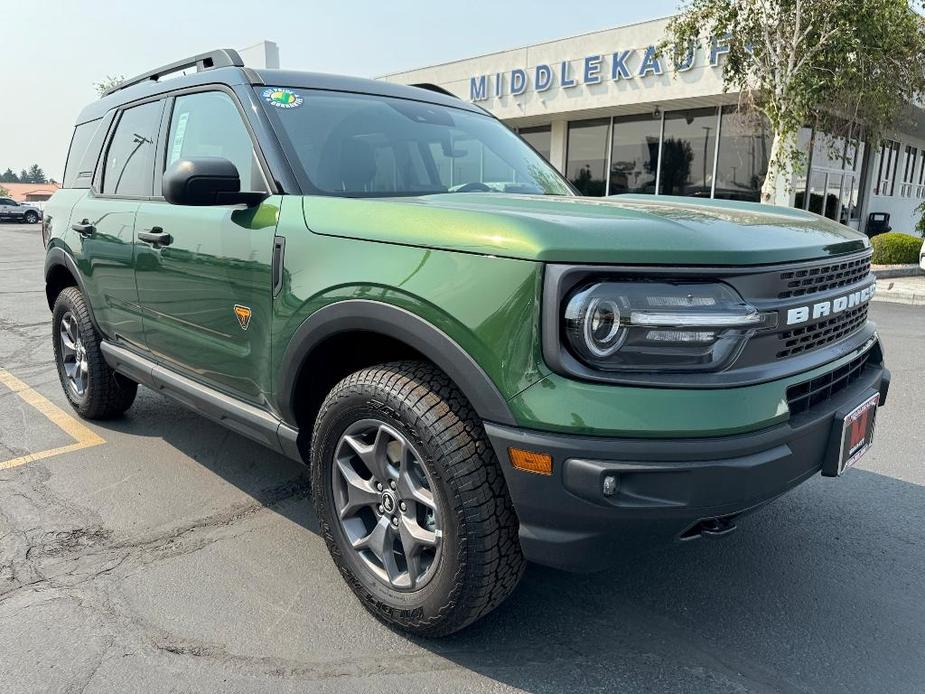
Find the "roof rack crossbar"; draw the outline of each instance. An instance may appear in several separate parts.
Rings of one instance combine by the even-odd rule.
[[[102,96],[104,97],[123,89],[148,81],[155,81],[160,77],[185,69],[195,67],[197,72],[222,67],[244,67],[244,63],[237,51],[230,49],[218,49],[177,61],[157,68],[125,80],[105,91]]]

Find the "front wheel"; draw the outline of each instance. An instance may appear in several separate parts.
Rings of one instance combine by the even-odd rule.
[[[366,607],[377,617],[399,628],[424,636],[442,636],[463,628],[498,606],[515,588],[525,567],[518,540],[518,524],[501,470],[478,417],[449,378],[429,363],[397,362],[361,370],[337,384],[323,403],[314,428],[311,453],[314,500],[325,541],[340,572]]]
[[[25,222],[29,224],[34,224],[38,222],[39,218],[37,213],[33,211],[29,211],[25,213],[24,218]]]

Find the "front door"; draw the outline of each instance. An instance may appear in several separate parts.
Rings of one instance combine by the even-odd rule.
[[[146,344],[158,361],[173,370],[260,406],[266,404],[271,386],[269,375],[270,324],[272,304],[272,258],[279,200],[277,196],[252,209],[230,206],[198,207],[173,205],[161,200],[143,202],[137,215],[136,230],[142,240],[145,234],[159,234],[166,241],[139,245],[135,261],[136,281],[143,312]],[[232,96],[222,91],[206,91],[177,96],[173,102],[161,171],[177,160],[205,156],[223,157],[235,164],[240,174],[242,190],[267,191],[267,183],[255,155],[252,139]]]

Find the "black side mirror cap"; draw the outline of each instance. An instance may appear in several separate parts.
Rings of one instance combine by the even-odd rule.
[[[258,205],[269,195],[261,192],[240,192],[240,178],[238,170],[232,162],[222,157],[198,157],[178,160],[168,167],[163,176],[162,189],[164,198],[171,204],[193,206],[208,206],[238,204],[244,204],[250,207]]]

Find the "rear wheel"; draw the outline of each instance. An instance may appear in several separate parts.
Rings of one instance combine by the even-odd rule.
[[[39,218],[37,213],[33,211],[27,211],[24,216],[25,222],[29,224],[33,224],[37,223]]]
[[[459,630],[497,607],[515,588],[523,572],[524,562],[517,537],[518,525],[500,467],[477,416],[452,382],[434,366],[420,362],[396,362],[359,371],[338,383],[323,403],[314,430],[311,455],[314,498],[324,538],[342,575],[366,607],[380,619],[419,635],[440,636]]]
[[[76,287],[66,287],[57,297],[53,311],[53,338],[55,358],[61,383],[70,404],[83,417],[89,419],[106,419],[120,415],[131,406],[137,394],[137,384],[113,371],[104,360],[100,346],[101,339],[90,318],[89,309],[82,294]]]

